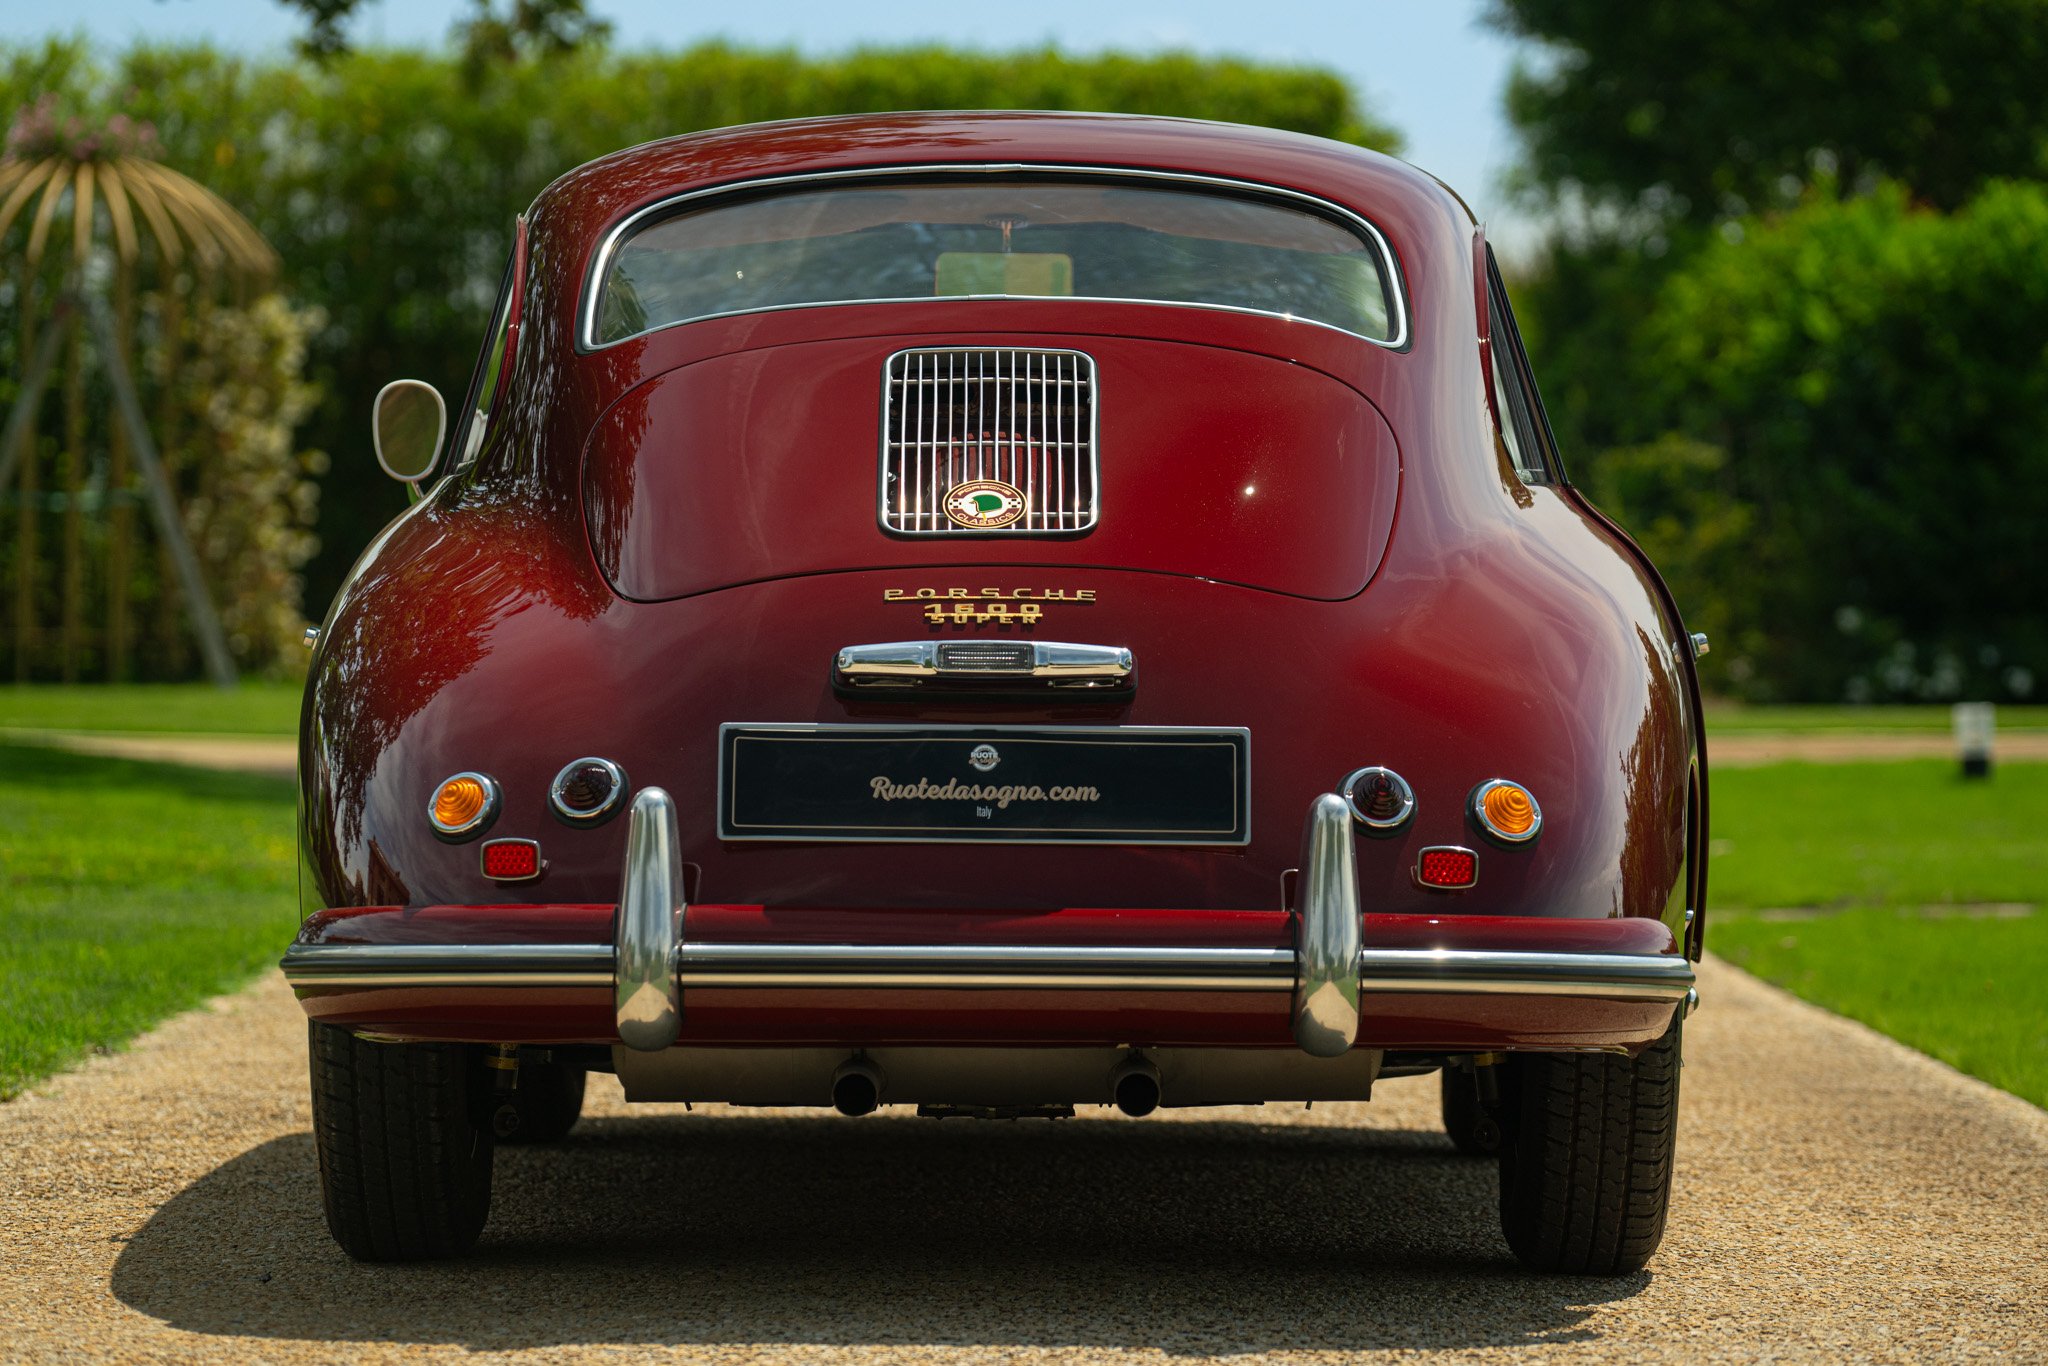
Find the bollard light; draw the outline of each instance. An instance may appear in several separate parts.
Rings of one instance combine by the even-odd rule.
[[[1952,705],[1952,723],[1962,777],[1982,779],[1990,777],[1995,729],[1995,705],[1987,702],[1965,702]]]

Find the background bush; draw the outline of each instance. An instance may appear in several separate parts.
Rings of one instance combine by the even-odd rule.
[[[1749,220],[1691,259],[1664,287],[1644,355],[1653,413],[1728,452],[1725,471],[1703,470],[1754,517],[1737,562],[1717,562],[1699,593],[1735,617],[1749,686],[1796,697],[1927,700],[1962,695],[2026,698],[2048,650],[2048,618],[2040,611],[2041,548],[2048,508],[2048,186],[1996,183],[1951,215],[1915,208],[1896,186],[1846,202],[1823,198],[1774,220]]]
[[[1709,687],[1765,701],[2032,699],[2048,662],[2048,627],[2028,585],[2048,512],[2038,434],[2044,418],[2044,179],[2048,179],[2048,111],[2035,74],[2048,55],[2048,4],[2040,0],[1867,0],[1855,5],[1762,5],[1743,0],[1623,8],[1549,0],[1491,0],[1491,22],[1530,45],[1509,84],[1506,105],[1524,144],[1516,177],[1529,205],[1550,217],[1550,240],[1511,280],[1568,468],[1657,553],[1688,616],[1713,630],[1717,648],[1702,664]]]

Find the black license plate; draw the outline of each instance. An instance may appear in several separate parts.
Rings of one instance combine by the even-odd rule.
[[[1249,738],[1243,728],[1083,727],[1008,727],[727,724],[721,728],[719,837],[726,840],[1080,843],[1171,845],[1243,845],[1249,841]]]

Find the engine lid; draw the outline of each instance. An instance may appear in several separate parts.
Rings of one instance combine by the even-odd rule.
[[[1376,408],[1354,389],[1316,370],[1263,355],[1179,342],[1090,336],[1037,346],[946,341],[916,346],[870,338],[797,343],[719,356],[658,375],[629,390],[596,424],[582,470],[585,512],[595,556],[613,589],[630,600],[667,600],[754,581],[848,570],[986,565],[1113,568],[1175,574],[1331,601],[1356,595],[1376,571],[1392,524],[1400,474],[1396,440]],[[978,363],[989,380],[961,380]]]

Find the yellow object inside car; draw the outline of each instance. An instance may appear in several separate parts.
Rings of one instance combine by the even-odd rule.
[[[1073,292],[1073,258],[1065,253],[1016,253],[942,252],[936,258],[934,295],[1072,296]]]

